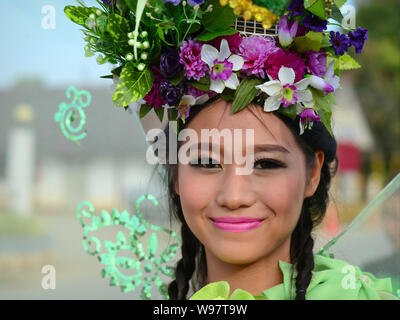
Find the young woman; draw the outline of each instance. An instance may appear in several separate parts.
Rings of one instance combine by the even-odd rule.
[[[246,175],[237,175],[235,168],[242,166],[236,164],[233,150],[223,140],[219,141],[220,158],[211,150],[200,150],[196,159],[189,158],[189,163],[167,164],[170,210],[181,221],[182,257],[177,265],[175,279],[169,284],[168,292],[171,299],[187,299],[191,281],[195,291],[210,283],[227,280],[232,294],[235,289],[245,290],[255,296],[264,296],[268,298],[304,300],[313,275],[318,271],[332,271],[319,287],[314,285],[314,299],[344,299],[343,293],[333,290],[341,286],[347,295],[352,291],[352,298],[379,298],[379,288],[388,284],[386,279],[377,279],[370,274],[369,286],[363,282],[362,272],[358,268],[356,290],[343,286],[343,267],[347,264],[340,260],[318,256],[314,260],[312,231],[323,219],[329,199],[328,193],[331,180],[337,169],[336,142],[323,125],[317,122],[312,129],[300,135],[298,122],[276,112],[265,113],[259,104],[252,104],[235,114],[230,113],[231,103],[215,96],[206,103],[192,108],[190,116],[181,126],[195,131],[200,138],[202,129],[229,129],[232,133],[236,129],[254,129],[254,158],[253,171]],[[332,280],[326,296],[317,296],[325,280]],[[222,145],[232,153],[232,161],[225,165]],[[294,281],[290,282],[285,271],[290,265],[291,279],[296,274]],[[186,141],[178,141],[178,150]],[[243,143],[243,154],[248,150]],[[284,294],[289,285],[293,287]],[[371,282],[379,285],[375,289]],[[168,135],[168,125],[164,133]],[[339,263],[333,267],[331,262]]]

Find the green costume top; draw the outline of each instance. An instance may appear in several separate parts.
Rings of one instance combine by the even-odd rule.
[[[376,278],[372,273],[364,272],[358,267],[350,264],[342,260],[328,257],[317,253],[314,257],[314,268],[312,272],[312,278],[306,292],[306,300],[394,300],[398,299],[392,292],[392,287],[391,278]],[[290,282],[292,264],[279,260],[279,267],[283,274],[283,282],[262,292],[260,296],[255,297],[246,291],[239,289],[235,290],[229,298],[229,284],[225,281],[211,283],[195,293],[189,300],[231,299],[238,300],[291,300],[295,298],[296,294],[295,281]],[[294,280],[298,271],[294,270],[293,275]]]

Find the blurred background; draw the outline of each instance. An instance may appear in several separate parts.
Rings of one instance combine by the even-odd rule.
[[[177,226],[167,218],[167,208],[161,183],[153,173],[154,167],[146,163],[145,156],[147,146],[132,114],[112,105],[112,80],[99,78],[110,73],[110,64],[98,65],[95,57],[85,58],[83,35],[79,28],[65,17],[63,7],[77,2],[64,0],[3,0],[0,14],[3,48],[0,52],[0,105],[2,112],[0,118],[0,299],[137,299],[141,292],[122,293],[118,287],[109,287],[109,279],[102,279],[100,274],[103,267],[96,258],[86,253],[82,245],[83,230],[77,218],[77,207],[83,201],[91,201],[97,213],[114,209],[135,213],[135,201],[140,195],[149,192],[157,196],[161,204],[157,207],[147,203],[143,205],[146,218],[153,223],[177,230]],[[336,99],[338,104],[334,109],[334,132],[338,142],[339,169],[331,188],[332,201],[325,219],[316,231],[315,253],[329,240],[341,233],[357,215],[400,171],[399,125],[400,77],[400,36],[399,4],[397,0],[349,1],[356,9],[356,25],[369,29],[368,40],[362,54],[356,57],[363,69],[341,74],[343,89],[337,90]],[[333,254],[381,277],[389,275],[393,278],[394,293],[400,292],[400,217],[400,196],[397,190],[343,239],[344,246],[339,242]],[[61,102],[70,103],[65,91],[71,86],[90,92],[92,99],[90,106],[85,109],[87,137],[74,143],[65,137],[54,117]],[[44,289],[42,268],[47,265],[55,266],[56,274],[56,289]],[[168,243],[168,237],[160,236],[159,246]],[[115,231],[105,234],[105,239],[115,239]]]

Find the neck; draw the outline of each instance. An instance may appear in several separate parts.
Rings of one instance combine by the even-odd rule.
[[[260,295],[264,291],[283,282],[283,275],[279,267],[279,260],[290,263],[290,236],[280,247],[269,253],[269,254],[254,262],[247,264],[232,264],[221,260],[212,253],[206,249],[207,270],[208,272],[207,283],[222,281],[227,281],[230,286],[230,294],[232,294],[235,289],[242,289],[247,291],[256,296]]]

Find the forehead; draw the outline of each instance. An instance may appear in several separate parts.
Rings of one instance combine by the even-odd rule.
[[[226,128],[231,130],[238,129],[242,129],[243,136],[247,129],[254,129],[254,144],[275,144],[283,146],[290,152],[299,152],[300,150],[289,128],[285,125],[283,121],[273,114],[269,112],[265,112],[261,106],[251,104],[235,114],[231,114],[231,102],[227,102],[221,99],[219,99],[214,102],[200,111],[188,124],[187,127],[196,131],[200,138],[201,129],[216,129],[221,130]]]

